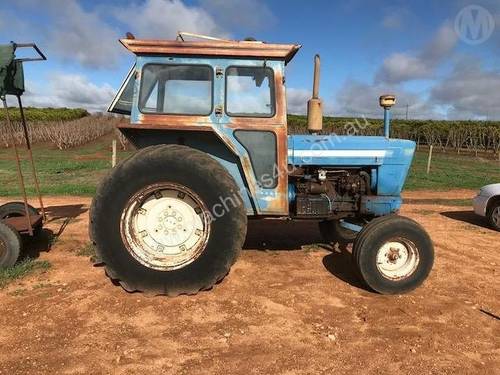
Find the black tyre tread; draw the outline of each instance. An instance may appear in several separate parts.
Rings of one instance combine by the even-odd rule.
[[[2,219],[6,217],[10,214],[17,214],[21,216],[25,216],[25,211],[24,202],[19,202],[15,201],[17,202],[9,202],[4,204],[0,206],[0,219]],[[39,211],[35,208],[32,206],[28,204],[28,210],[31,215],[38,215]]]
[[[177,158],[185,160],[191,165],[197,164],[204,166],[203,173],[205,173],[207,178],[216,180],[228,190],[226,191],[235,192],[239,190],[234,180],[222,165],[208,155],[198,150],[182,145],[156,145],[142,149],[115,167],[111,174],[105,177],[99,186],[90,211],[91,223],[95,222],[96,216],[101,209],[99,205],[105,193],[113,179],[117,178],[129,168],[133,168],[136,163],[143,163],[149,158],[153,158],[165,153],[173,153]],[[214,275],[213,279],[205,283],[194,286],[191,289],[180,292],[166,290],[165,293],[159,293],[155,292],[155,294],[168,294],[170,296],[175,296],[181,294],[195,294],[202,290],[210,289],[225,277],[236,260],[240,251],[246,236],[247,217],[244,209],[237,210],[238,216],[234,219],[237,229],[233,235],[235,244],[238,251],[225,265],[222,270]],[[99,246],[96,246],[97,257],[104,265],[106,274],[113,280],[117,282],[126,290],[130,292],[138,291],[148,293],[149,291],[141,285],[135,285],[128,281],[123,281],[124,277],[114,270],[110,264],[106,264],[102,261],[103,257],[99,250]],[[92,239],[96,238],[91,228],[91,233]],[[94,240],[94,245],[97,245]]]
[[[5,237],[8,246],[11,253],[10,259],[7,260],[4,264],[0,264],[0,269],[13,266],[16,262],[21,252],[22,244],[22,239],[20,235],[15,228],[8,224],[0,222],[0,235]]]
[[[5,218],[10,217],[14,214],[14,216],[25,216],[25,209],[24,202],[18,201],[14,202],[9,202],[4,204],[0,206],[0,220]],[[33,227],[33,236],[36,237],[42,232],[43,226],[43,222],[40,222],[38,225]],[[32,206],[28,204],[28,210],[30,215],[38,215],[40,214],[39,210]]]
[[[372,227],[379,225],[379,223],[383,222],[387,220],[391,220],[399,215],[393,214],[377,217],[372,220],[365,225],[362,230],[359,234],[354,242],[354,245],[352,251],[352,255],[357,269],[359,270],[359,255],[357,249],[360,247],[355,244],[363,245],[366,234],[370,231]]]
[[[434,251],[432,241],[423,227],[418,222],[406,217],[395,215],[395,214],[377,218],[368,224],[363,230],[354,245],[353,250],[353,254],[357,271],[359,275],[366,285],[376,292],[384,294],[399,294],[408,292],[418,287],[427,277],[432,267],[434,259]],[[420,234],[424,236],[426,241],[430,246],[431,253],[429,255],[430,259],[423,259],[429,261],[428,269],[424,269],[425,273],[422,275],[421,280],[410,287],[398,291],[384,290],[382,288],[376,289],[366,281],[366,279],[361,270],[362,268],[360,255],[361,249],[365,246],[365,242],[370,240],[373,235],[374,231],[383,231],[388,226],[394,227],[395,221],[402,223],[409,224],[420,230]]]
[[[497,227],[494,222],[493,219],[492,214],[495,208],[500,206],[500,197],[495,197],[497,198],[492,198],[494,199],[492,203],[488,205],[487,212],[487,219],[489,224],[491,228],[495,230],[500,231],[500,227]]]
[[[129,162],[134,158],[142,157],[141,156],[153,151],[158,148],[165,145],[161,144],[159,145],[155,145],[147,147],[140,149],[131,155],[120,161],[117,164],[114,168],[121,168]],[[101,190],[101,186],[107,182],[113,170],[101,180],[96,189],[96,193],[91,205],[89,209],[89,218],[90,224],[94,222],[95,217],[94,216],[94,201],[99,197],[99,193]],[[96,245],[94,241],[94,235],[92,231],[93,226],[89,225],[89,237],[91,241],[94,246]],[[101,263],[97,256],[96,263]]]

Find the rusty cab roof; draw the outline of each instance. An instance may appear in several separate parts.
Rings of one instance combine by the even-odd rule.
[[[236,57],[276,59],[283,60],[287,63],[290,61],[301,47],[301,45],[293,44],[270,44],[259,41],[236,41],[228,40],[206,41],[157,40],[133,39],[126,38],[119,41],[129,50],[137,55],[153,54],[154,55],[175,55],[198,56],[227,57]]]

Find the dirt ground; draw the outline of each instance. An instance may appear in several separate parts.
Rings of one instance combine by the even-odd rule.
[[[113,284],[104,274],[103,268],[93,266],[87,257],[77,255],[88,243],[87,233],[89,197],[46,198],[50,219],[46,227],[59,236],[49,250],[32,245],[31,253],[51,262],[52,267],[49,271],[14,282],[0,292],[0,374],[69,373],[96,374],[107,373],[130,374],[141,373],[204,374],[421,373],[428,374],[499,373],[500,365],[500,312],[500,234],[487,228],[482,220],[473,215],[470,207],[453,206],[457,199],[472,198],[473,191],[453,191],[448,193],[416,192],[404,195],[411,203],[405,205],[401,212],[421,222],[430,233],[435,244],[436,258],[434,269],[426,283],[414,292],[403,296],[381,296],[365,290],[354,274],[348,251],[323,245],[315,223],[293,223],[275,220],[250,223],[245,250],[229,275],[211,291],[176,298],[152,297],[137,293],[130,294]]]

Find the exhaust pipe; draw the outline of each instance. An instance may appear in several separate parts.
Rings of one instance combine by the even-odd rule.
[[[314,67],[313,90],[312,98],[308,102],[307,110],[308,124],[308,131],[312,134],[319,133],[322,129],[322,121],[323,119],[322,102],[319,96],[320,65],[320,57],[317,53],[315,56]]]

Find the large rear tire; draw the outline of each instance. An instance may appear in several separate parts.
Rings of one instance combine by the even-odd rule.
[[[11,267],[15,264],[20,254],[22,245],[22,241],[20,235],[14,228],[7,224],[0,222],[0,269]]]
[[[147,148],[121,163],[103,180],[92,203],[90,215],[91,225],[91,237],[95,244],[98,257],[105,265],[108,276],[118,281],[127,291],[142,291],[158,294],[176,295],[181,294],[194,294],[201,290],[209,289],[226,275],[240,252],[246,235],[247,218],[238,187],[231,176],[215,159],[200,151],[179,145],[165,145]]]
[[[382,294],[402,294],[417,288],[428,276],[432,268],[434,259],[434,251],[432,242],[426,231],[417,223],[411,219],[395,215],[390,215],[375,219],[365,226],[356,240],[353,247],[353,259],[361,278],[369,288]]]

